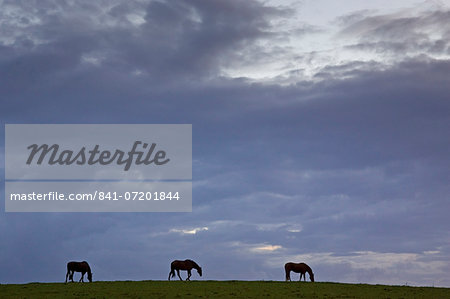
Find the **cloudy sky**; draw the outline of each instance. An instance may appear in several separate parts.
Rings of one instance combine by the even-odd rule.
[[[193,124],[193,213],[4,213],[4,184],[1,188],[0,241],[0,283],[13,283],[63,281],[67,260],[89,260],[96,280],[166,280],[171,259],[195,259],[204,269],[204,280],[284,280],[283,265],[289,261],[309,263],[318,281],[450,286],[450,196],[450,3],[446,1],[355,1],[308,0],[300,1],[197,0],[153,1],[6,1],[0,1],[0,115],[2,123],[108,123]],[[4,182],[4,132],[2,128],[0,168]]]

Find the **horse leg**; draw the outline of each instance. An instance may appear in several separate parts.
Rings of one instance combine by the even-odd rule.
[[[187,270],[188,274],[188,276],[186,280],[186,281],[190,281],[191,274],[191,270]]]
[[[168,280],[170,281],[172,275],[172,278],[175,274],[173,269],[171,269],[171,272],[170,270]]]
[[[65,283],[67,283],[67,280],[69,276],[70,271],[68,270],[66,274]]]
[[[303,275],[303,273],[300,273],[300,277],[299,280],[300,282]]]
[[[83,279],[85,272],[82,272],[81,278],[80,278],[79,282],[83,282],[84,284],[84,279]]]
[[[287,271],[285,271],[286,275],[286,281],[290,281],[291,280],[290,277],[290,271],[285,270]]]
[[[182,279],[180,275],[180,270],[179,269],[175,270],[177,271],[177,274],[180,280],[181,282],[182,280]]]
[[[71,271],[69,275],[69,279],[71,282],[75,282],[73,280],[74,271]]]

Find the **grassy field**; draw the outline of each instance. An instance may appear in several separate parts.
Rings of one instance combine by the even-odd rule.
[[[171,281],[116,281],[114,282],[72,283],[44,283],[12,284],[0,285],[0,298],[7,298],[285,298],[425,298],[450,298],[450,288],[415,287],[356,284],[345,284],[318,282],[314,283],[304,282],[248,281],[193,281],[189,282]]]

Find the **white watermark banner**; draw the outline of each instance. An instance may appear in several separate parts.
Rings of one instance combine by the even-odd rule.
[[[192,210],[192,125],[103,125],[62,125],[38,124],[28,125],[6,124],[5,129],[5,212],[168,212],[172,211],[185,212]]]

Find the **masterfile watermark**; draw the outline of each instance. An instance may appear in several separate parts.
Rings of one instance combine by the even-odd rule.
[[[149,212],[192,211],[192,125],[53,125],[18,125],[6,124],[5,132],[5,212],[12,212]]]
[[[59,164],[60,165],[73,165],[71,164],[83,165],[87,163],[89,165],[93,165],[98,163],[102,165],[107,165],[115,162],[119,165],[124,164],[124,170],[128,172],[133,162],[137,165],[143,164],[148,165],[152,163],[156,165],[163,165],[170,161],[170,159],[166,158],[166,151],[160,150],[154,154],[156,143],[149,144],[139,141],[135,141],[131,149],[128,153],[118,149],[112,152],[107,150],[99,151],[100,146],[96,144],[93,149],[86,151],[86,147],[82,147],[79,151],[75,152],[72,150],[65,150],[59,151],[61,147],[57,144],[50,145],[46,144],[39,145],[33,144],[26,148],[30,150],[30,154],[26,162],[29,166],[32,163],[37,153],[38,154],[35,163],[41,165],[46,158],[49,165]],[[146,152],[137,150],[140,145]],[[134,156],[136,157],[134,162]]]

